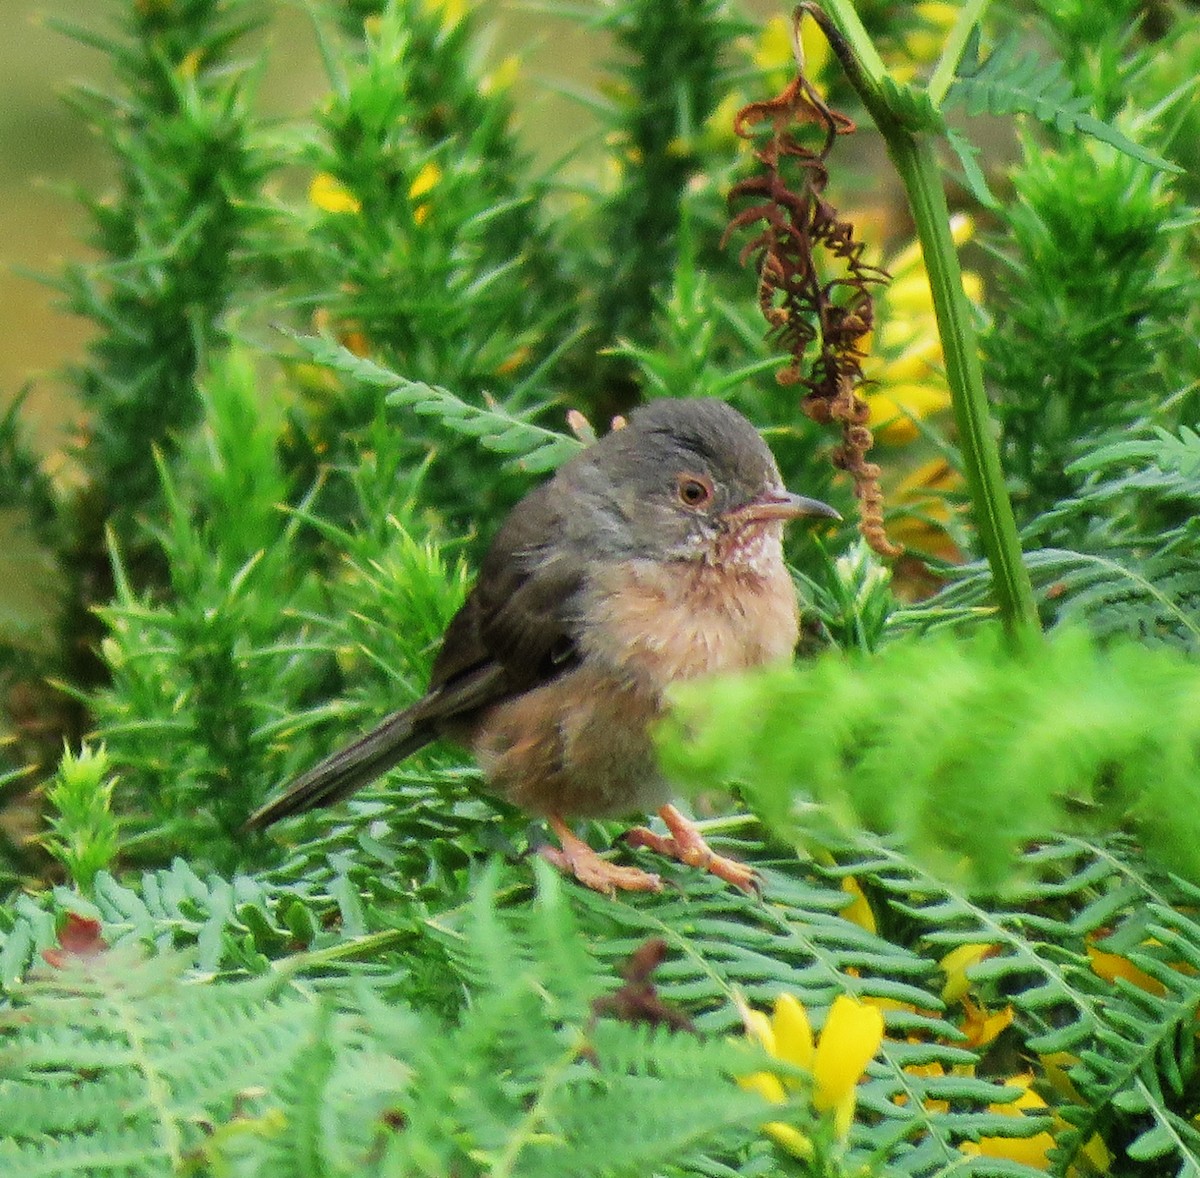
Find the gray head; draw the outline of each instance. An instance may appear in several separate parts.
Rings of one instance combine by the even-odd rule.
[[[574,538],[611,556],[664,560],[698,560],[723,563],[746,549],[745,541],[765,531],[778,536],[784,521],[806,515],[840,518],[832,507],[785,491],[774,457],[747,418],[718,399],[660,399],[633,411],[625,428],[611,431],[565,466],[557,478],[567,485],[573,500],[586,506],[577,521],[587,532]]]

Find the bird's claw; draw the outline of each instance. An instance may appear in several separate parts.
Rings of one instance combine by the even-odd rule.
[[[562,849],[546,846],[539,848],[539,854],[559,870],[568,873],[585,886],[611,896],[620,891],[659,892],[663,886],[660,876],[635,867],[623,867],[605,860],[589,845],[577,837],[559,820],[551,819],[551,824],[562,845]]]
[[[623,837],[623,841],[630,847],[643,847],[709,873],[752,895],[760,895],[762,889],[761,878],[753,867],[733,859],[719,855],[710,848],[696,827],[673,806],[667,804],[659,812],[671,833],[662,836],[644,827],[631,828]]]

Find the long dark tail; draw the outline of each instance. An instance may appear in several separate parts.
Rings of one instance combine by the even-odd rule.
[[[280,796],[262,806],[246,820],[245,830],[262,829],[278,820],[317,807],[331,804],[355,792],[434,739],[436,735],[429,724],[420,722],[418,706],[393,714],[364,736],[336,752],[294,780]]]

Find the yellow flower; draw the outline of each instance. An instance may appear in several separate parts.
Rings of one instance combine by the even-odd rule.
[[[780,90],[791,81],[798,67],[793,47],[791,17],[779,13],[767,20],[751,54],[754,63],[766,74],[769,88]],[[800,25],[800,44],[803,57],[805,75],[811,82],[822,72],[830,54],[830,45],[814,19],[803,19]]]
[[[957,946],[943,957],[938,965],[946,975],[946,981],[942,990],[942,997],[948,1004],[960,999],[968,992],[970,985],[967,975],[967,970],[999,951],[996,945],[986,943],[968,943]]]
[[[1048,1151],[1054,1147],[1054,1139],[1048,1131],[1042,1131],[1030,1137],[981,1137],[978,1142],[964,1142],[959,1146],[963,1152],[972,1156],[980,1155],[1017,1161],[1041,1170],[1049,1169]],[[990,1112],[1017,1117],[1023,1116],[1025,1110],[1046,1110],[1046,1102],[1031,1088],[1032,1074],[1022,1074],[1006,1080],[1004,1085],[1018,1090],[1011,1101],[989,1105]]]
[[[361,203],[356,196],[330,173],[321,172],[314,177],[309,187],[309,199],[312,204],[326,212],[337,214],[357,213],[361,211]]]
[[[944,360],[933,307],[932,295],[919,244],[915,241],[881,264],[891,276],[890,284],[877,299],[876,316],[878,327],[863,345],[868,354],[863,364],[864,379],[870,382],[866,399],[871,409],[871,424],[885,442],[902,443],[914,440],[919,432],[911,418],[923,418],[950,406],[950,395],[944,372]],[[956,245],[961,245],[973,237],[974,225],[968,216],[955,216],[952,221],[952,233]],[[962,276],[968,298],[978,302],[983,292],[979,276],[969,271]]]
[[[1122,978],[1149,993],[1160,996],[1166,994],[1166,987],[1159,981],[1148,974],[1125,957],[1099,949],[1094,945],[1088,944],[1087,952],[1092,969],[1097,975],[1114,985],[1118,979]]]
[[[1079,1058],[1065,1051],[1039,1055],[1043,1079],[1060,1095],[1074,1103],[1082,1105],[1087,1103],[1082,1097],[1069,1077],[1069,1070],[1079,1063]],[[1081,1150],[1096,1174],[1107,1174],[1111,1171],[1112,1155],[1099,1133],[1094,1133]],[[1056,1114],[1055,1121],[1066,1127],[1066,1120]],[[1077,1170],[1072,1168],[1072,1176]]]
[[[939,1062],[934,1061],[926,1064],[909,1064],[904,1067],[904,1072],[916,1077],[929,1078],[942,1078],[947,1074],[943,1065]],[[949,1111],[949,1102],[942,1099],[926,1097],[922,1102],[922,1107],[928,1112],[939,1112],[944,1113]],[[892,1099],[895,1104],[902,1107],[909,1103],[909,1093],[901,1091],[895,1094]],[[919,1041],[910,1038],[910,1043]]]
[[[742,1012],[747,1031],[771,1055],[812,1074],[812,1100],[815,1111],[831,1113],[837,1138],[844,1141],[848,1136],[856,1104],[858,1082],[883,1040],[884,1020],[879,1009],[840,994],[830,1007],[823,1030],[815,1042],[808,1016],[802,1004],[791,994],[784,993],[777,998],[772,1017],[745,1008]],[[758,1092],[772,1103],[783,1103],[794,1083],[769,1072],[759,1072],[741,1079],[742,1086]],[[782,1122],[764,1124],[764,1131],[796,1156],[810,1157],[813,1143],[793,1127]]]
[[[897,484],[892,496],[895,503],[910,512],[889,522],[889,533],[893,540],[902,544],[908,549],[931,554],[952,562],[961,560],[962,556],[947,530],[951,517],[951,510],[945,493],[954,491],[962,485],[957,471],[943,458],[939,457],[919,465]]]
[[[435,162],[429,161],[422,167],[410,185],[408,192],[410,199],[416,199],[428,193],[441,181],[443,174],[442,170]]]
[[[841,910],[841,916],[871,933],[877,932],[877,925],[873,911],[861,887],[853,876],[847,876],[842,879],[841,889],[853,897],[851,903]]]
[[[509,90],[520,75],[520,60],[516,54],[510,54],[505,57],[490,71],[481,78],[479,84],[479,90],[482,95],[487,96]]]
[[[998,1011],[990,1012],[982,1004],[976,1005],[965,993],[962,997],[964,1017],[961,1029],[966,1036],[966,1046],[979,1050],[991,1043],[1014,1021],[1014,1011],[1010,1004]]]
[[[439,19],[443,30],[448,32],[457,26],[462,20],[466,13],[466,5],[465,0],[424,0],[423,7],[428,14]]]
[[[932,63],[940,55],[946,36],[957,18],[960,5],[939,0],[924,0],[915,5],[913,10],[917,20],[917,26],[905,35],[903,42],[903,60],[891,65],[891,74],[897,81],[909,81],[914,77],[920,67]]]
[[[411,201],[416,202],[435,188],[443,176],[443,171],[437,163],[428,160],[421,168],[409,186],[408,194]],[[431,206],[426,202],[414,204],[413,219],[417,225],[423,225],[429,216]]]

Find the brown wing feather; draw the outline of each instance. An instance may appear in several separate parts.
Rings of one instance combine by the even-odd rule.
[[[483,562],[477,583],[448,627],[432,671],[428,693],[417,703],[391,716],[296,779],[280,796],[260,808],[247,820],[247,828],[262,828],[281,818],[342,799],[371,781],[441,734],[466,737],[477,714],[486,707],[548,681],[574,662],[574,602],[583,577],[577,562],[561,555],[548,562],[542,549],[547,538],[560,534],[552,482],[536,489],[518,503],[494,539]]]
[[[454,681],[486,664],[497,664],[504,673],[496,685],[496,700],[541,684],[560,673],[574,658],[576,600],[583,578],[580,562],[556,546],[554,558],[549,560],[546,548],[548,538],[559,538],[562,530],[556,503],[561,490],[552,482],[535,489],[516,506],[495,537],[482,564],[476,585],[448,628],[433,668],[430,687],[442,689],[446,707],[453,708]]]

